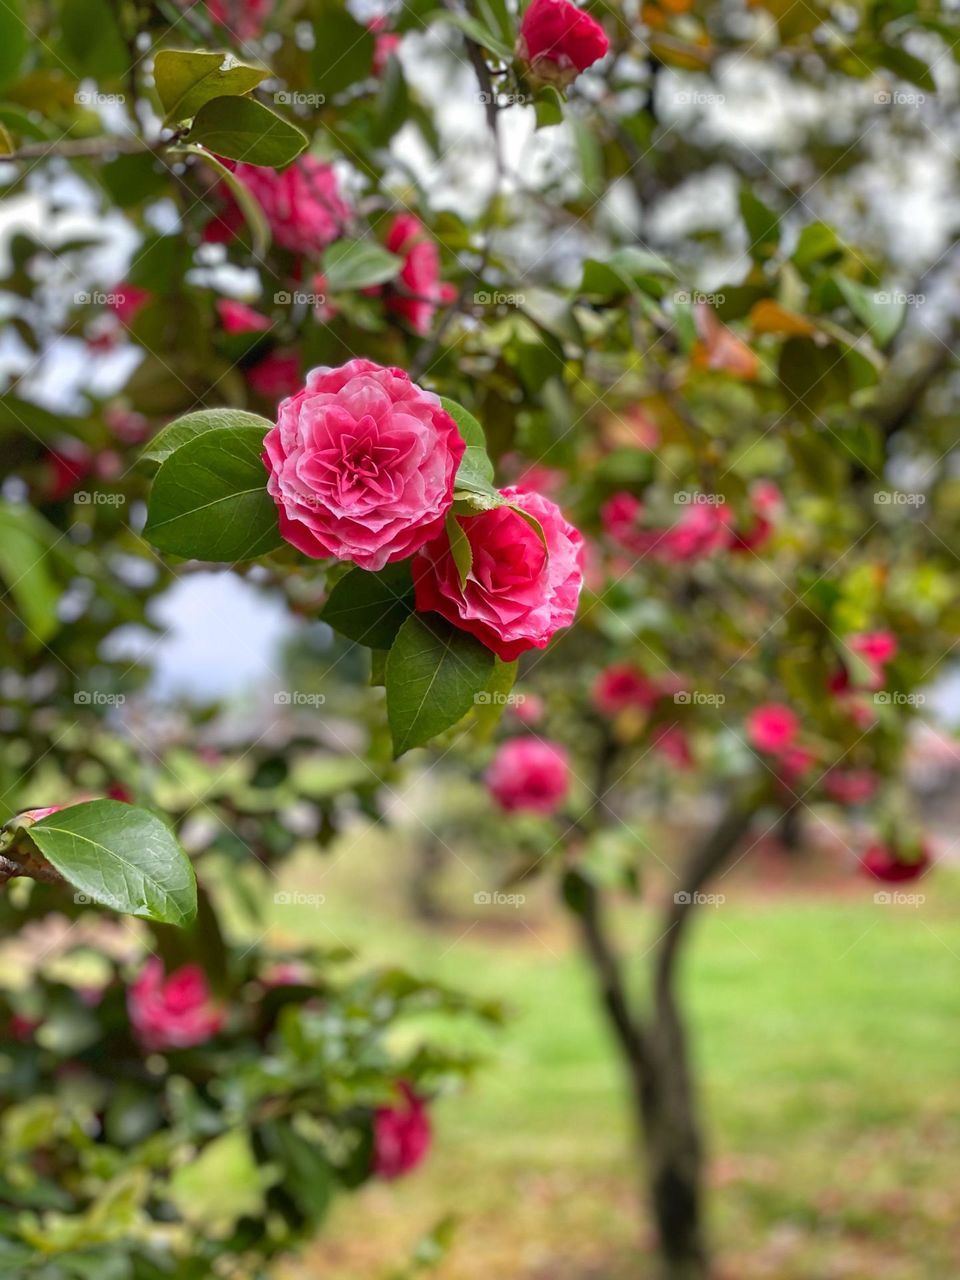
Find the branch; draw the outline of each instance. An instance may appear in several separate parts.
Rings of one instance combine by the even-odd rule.
[[[168,136],[151,143],[136,137],[100,136],[93,138],[69,140],[60,142],[41,142],[25,145],[12,152],[0,156],[0,163],[16,162],[58,156],[64,158],[103,158],[115,154],[133,154],[147,152],[160,153],[166,148],[179,142],[186,130],[181,129]]]

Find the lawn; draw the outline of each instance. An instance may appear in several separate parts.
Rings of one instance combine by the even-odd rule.
[[[960,1273],[960,1188],[955,1175],[960,1133],[960,874],[942,869],[924,882],[922,906],[877,905],[869,883],[787,873],[774,888],[746,871],[725,885],[726,902],[702,910],[683,976],[701,1079],[710,1150],[711,1222],[721,1280],[866,1280],[942,1280]],[[466,1094],[435,1107],[437,1142],[429,1162],[403,1183],[375,1186],[336,1207],[320,1245],[279,1273],[286,1280],[323,1275],[342,1280],[377,1280],[391,1276],[435,1222],[448,1212],[459,1220],[452,1246],[433,1274],[445,1280],[616,1280],[654,1275],[648,1224],[635,1188],[630,1156],[633,1137],[622,1100],[618,1069],[571,934],[542,886],[520,910],[485,919],[454,890],[462,919],[431,930],[411,923],[403,909],[403,855],[374,832],[322,863],[312,854],[290,868],[285,884],[325,895],[323,906],[277,908],[279,934],[355,944],[367,959],[396,960],[479,993],[505,997],[512,1013],[506,1029],[486,1042],[494,1057]],[[618,921],[640,976],[654,921],[648,910],[630,906]]]

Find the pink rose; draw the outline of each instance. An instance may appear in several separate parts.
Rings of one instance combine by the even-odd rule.
[[[878,781],[877,775],[871,770],[854,768],[848,769],[832,768],[823,779],[823,786],[826,793],[839,803],[847,805],[862,805],[871,798],[877,789]]]
[[[293,394],[300,385],[300,369],[299,358],[296,352],[276,350],[270,353],[246,369],[246,378],[251,389],[264,399],[277,401]]]
[[[393,1180],[414,1169],[425,1157],[431,1144],[431,1125],[424,1101],[416,1095],[408,1084],[401,1082],[399,1087],[403,1100],[400,1105],[377,1108],[374,1114],[374,1142],[373,1171],[376,1176]]]
[[[856,633],[848,637],[849,648],[862,657],[867,661],[878,666],[883,666],[894,658],[898,650],[898,644],[896,636],[888,631]]]
[[[528,64],[533,78],[554,84],[562,88],[570,84],[576,76],[607,53],[609,42],[602,26],[594,19],[568,0],[532,0],[522,18],[515,52],[517,57]]]
[[[789,707],[778,703],[769,703],[756,708],[750,715],[747,722],[748,737],[757,750],[775,754],[780,754],[793,744],[800,727],[798,717]]]
[[[220,1030],[224,1020],[224,1011],[212,1003],[206,978],[199,966],[189,963],[165,978],[162,962],[151,955],[135,983],[129,989],[127,995],[128,1013],[133,1030],[144,1049],[150,1051],[187,1048],[206,1042]]]
[[[452,503],[455,475],[466,448],[452,418],[444,411],[437,396],[418,387],[404,371],[357,358],[338,369],[319,368],[308,374],[306,387],[280,404],[277,424],[264,439],[264,461],[269,471],[268,490],[279,508],[281,535],[307,555],[351,560],[370,571],[409,556],[443,531],[444,518]]]
[[[929,847],[924,841],[905,858],[900,856],[901,851],[881,841],[877,841],[866,849],[860,860],[862,869],[873,878],[890,883],[897,883],[911,880],[919,877],[928,869],[932,861]]]
[[[411,214],[401,214],[394,219],[386,238],[386,246],[389,251],[405,259],[399,275],[399,289],[392,290],[388,295],[387,308],[405,319],[418,334],[428,334],[437,305],[452,301],[456,294],[455,289],[441,281],[439,249],[417,217]]]
[[[332,167],[312,155],[301,157],[282,171],[260,166],[229,162],[234,174],[248,189],[261,206],[276,244],[298,255],[317,253],[341,236],[344,225],[351,216],[350,206],[341,198],[335,173]],[[221,186],[228,206],[205,228],[204,237],[209,242],[225,242],[233,239],[243,222],[242,215],[227,187]]]
[[[207,0],[207,12],[211,20],[229,31],[240,41],[254,40],[260,36],[271,10],[271,0]],[[190,0],[180,0],[185,7],[189,6]]]
[[[499,747],[487,771],[485,779],[488,789],[501,808],[508,812],[524,810],[550,816],[564,803],[569,790],[570,772],[567,752],[558,744],[532,737],[511,739]]]
[[[602,715],[612,717],[631,707],[646,712],[651,711],[659,696],[659,688],[637,667],[629,663],[613,664],[599,674],[593,686],[593,702]]]
[[[537,518],[545,535],[547,551],[536,531],[516,511],[504,506],[459,520],[472,550],[472,568],[463,587],[445,531],[413,561],[413,572],[417,610],[438,612],[454,625],[473,634],[504,661],[512,661],[528,649],[545,648],[556,631],[573,623],[582,584],[582,534],[566,521],[557,505],[538,494],[508,487],[501,495]]]
[[[230,335],[243,334],[268,330],[271,326],[270,319],[243,303],[232,299],[222,298],[216,300],[215,306],[225,332]]]

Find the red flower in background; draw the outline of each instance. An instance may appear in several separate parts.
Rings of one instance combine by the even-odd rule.
[[[789,707],[778,703],[768,703],[757,708],[748,716],[747,727],[748,737],[755,748],[761,751],[774,754],[780,754],[793,744],[800,727],[799,719]]]
[[[554,84],[562,88],[568,86],[578,74],[608,53],[609,42],[603,27],[593,18],[568,0],[532,0],[523,15],[515,51],[518,58],[529,64],[529,72],[534,79]]]
[[[485,779],[488,789],[502,809],[508,812],[523,810],[548,815],[556,811],[563,803],[569,791],[570,770],[567,753],[559,744],[529,737],[509,740],[498,749],[488,769]]]
[[[192,964],[184,965],[166,978],[161,960],[150,956],[137,980],[128,990],[127,999],[129,1018],[136,1036],[145,1050],[152,1051],[187,1048],[204,1043],[218,1033],[224,1021],[224,1010],[212,1002],[205,974],[199,966]]]
[[[613,664],[599,674],[593,686],[593,701],[598,710],[604,715],[612,717],[631,707],[647,712],[652,709],[661,693],[657,685],[639,668],[629,663]]]
[[[388,296],[387,305],[390,310],[404,318],[418,334],[424,335],[429,331],[437,305],[448,303],[456,296],[456,289],[441,281],[439,248],[418,218],[412,214],[401,214],[394,219],[386,238],[386,246],[389,251],[405,259],[398,278],[401,290],[392,290]],[[413,296],[404,296],[404,291]]]
[[[402,39],[400,35],[386,30],[387,22],[386,16],[380,15],[371,20],[368,24],[368,29],[375,34],[375,44],[371,72],[376,76],[381,76],[386,69],[388,60],[399,48]]]
[[[406,1082],[400,1082],[399,1087],[403,1102],[395,1106],[378,1108],[374,1114],[373,1134],[374,1138],[373,1171],[376,1176],[391,1180],[408,1173],[421,1163],[430,1148],[432,1135],[430,1122],[425,1103]]]
[[[133,322],[137,314],[152,298],[150,291],[125,283],[117,286],[115,290],[109,295],[108,307],[117,317],[124,326],[129,327]]]
[[[860,859],[862,869],[875,879],[889,883],[898,883],[915,879],[922,875],[929,867],[932,861],[929,849],[925,842],[921,842],[913,857],[905,859],[898,856],[899,851],[887,844],[878,841],[867,848]]]
[[[270,353],[246,369],[246,377],[249,385],[254,392],[265,399],[278,401],[294,394],[300,387],[300,367],[299,358],[296,352],[276,350]]]
[[[215,306],[225,332],[231,335],[243,334],[268,330],[271,326],[270,319],[247,305],[234,299],[222,298],[216,300]]]
[[[243,183],[261,206],[276,243],[295,254],[317,253],[341,236],[344,225],[351,217],[352,209],[342,198],[334,169],[316,157],[309,155],[301,157],[282,171],[242,163],[228,162],[238,180]],[[226,203],[224,210],[214,217],[204,230],[204,240],[216,243],[230,242],[243,224],[243,216],[228,187],[221,183],[220,188]]]
[[[241,41],[257,39],[261,34],[272,7],[271,0],[207,0],[207,12],[212,21],[224,27]],[[190,0],[180,0],[184,7],[189,7]]]
[[[848,638],[848,643],[851,650],[869,662],[882,667],[896,656],[898,649],[897,637],[891,632],[883,630],[874,632],[855,633]]]

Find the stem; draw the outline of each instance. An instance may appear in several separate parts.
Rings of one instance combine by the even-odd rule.
[[[102,158],[115,154],[131,154],[147,151],[158,153],[179,141],[185,131],[181,129],[168,136],[152,143],[136,137],[99,136],[94,138],[70,140],[52,143],[40,142],[25,145],[8,154],[0,156],[0,163],[14,162],[58,156],[64,158]]]

